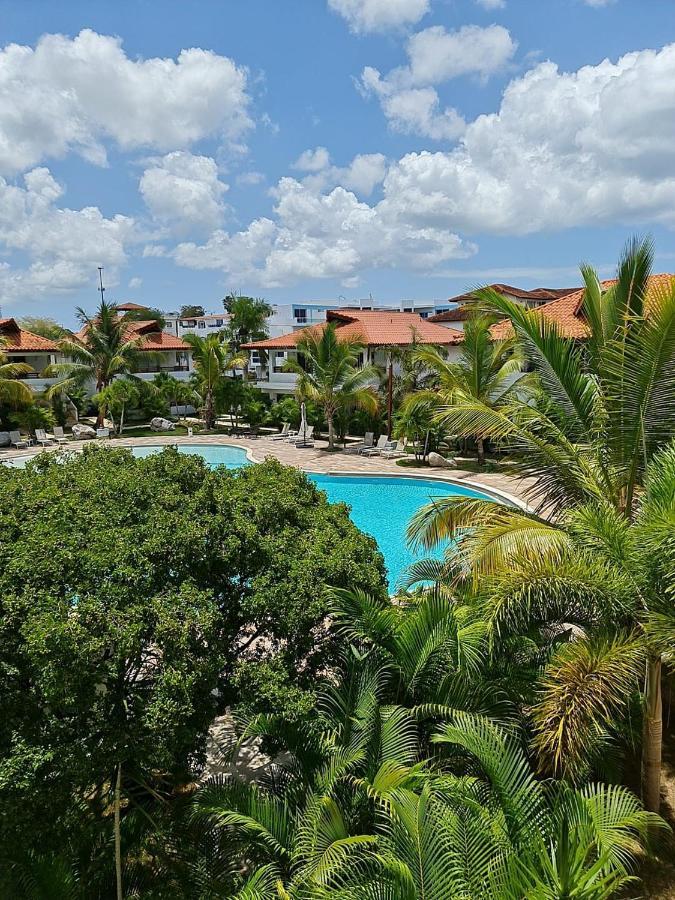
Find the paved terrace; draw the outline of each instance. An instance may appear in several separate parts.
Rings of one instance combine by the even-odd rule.
[[[526,502],[525,495],[530,482],[498,473],[482,473],[470,472],[457,468],[448,469],[422,468],[403,468],[394,461],[377,456],[371,457],[340,451],[328,453],[326,441],[317,441],[314,447],[298,448],[284,441],[273,441],[270,436],[262,436],[256,439],[221,435],[201,436],[153,436],[116,439],[106,442],[111,447],[146,445],[150,446],[183,444],[194,445],[226,445],[244,447],[254,461],[261,462],[267,457],[273,457],[285,464],[294,466],[308,472],[323,474],[336,473],[344,474],[406,476],[443,479],[478,486],[509,497],[522,504]],[[32,456],[40,448],[32,447],[28,450],[0,449],[0,459],[19,456]],[[54,445],[46,450],[52,452],[60,449],[78,450],[96,440],[84,441],[73,441],[61,448]]]

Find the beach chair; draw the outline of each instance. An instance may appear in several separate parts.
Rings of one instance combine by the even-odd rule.
[[[361,454],[365,456],[372,456],[379,455],[384,449],[391,449],[395,446],[394,442],[389,441],[386,435],[381,435],[376,445],[361,451]]]
[[[40,443],[43,447],[50,446],[52,442],[51,438],[47,436],[45,430],[40,428],[36,428],[35,431],[36,441]]]
[[[345,452],[349,454],[362,452],[362,451],[373,447],[374,439],[374,432],[367,432],[364,436],[363,442],[353,445],[347,447]]]
[[[282,441],[289,437],[291,434],[295,434],[298,432],[290,431],[290,423],[284,421],[282,431],[271,436],[271,440],[276,441]]]
[[[399,440],[394,448],[389,450],[382,450],[380,455],[384,458],[392,459],[405,456],[406,454],[405,448],[406,446],[406,442],[404,438],[403,440]]]
[[[297,447],[313,446],[314,444],[313,438],[314,426],[308,426],[304,435],[300,433],[290,436],[286,441],[293,444]]]
[[[18,449],[28,448],[30,444],[30,440],[22,438],[19,431],[10,431],[10,444]]]
[[[59,444],[67,443],[68,439],[65,434],[63,426],[54,426],[53,431],[53,437],[55,441]]]

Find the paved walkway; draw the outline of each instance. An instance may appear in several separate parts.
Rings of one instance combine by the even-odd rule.
[[[273,441],[269,435],[255,439],[220,435],[186,437],[182,436],[173,437],[150,435],[146,437],[115,439],[108,443],[114,447],[141,445],[173,445],[178,444],[233,445],[245,448],[254,461],[262,461],[267,457],[273,457],[285,464],[292,465],[311,473],[351,473],[363,475],[382,475],[433,478],[462,482],[482,488],[508,498],[522,505],[526,502],[526,490],[533,482],[497,473],[482,473],[468,472],[460,468],[444,469],[401,467],[394,461],[377,456],[369,457],[342,451],[328,453],[326,442],[318,441],[313,448],[298,448],[284,441]],[[25,457],[36,454],[36,447],[21,451],[4,448],[0,451],[0,459],[19,456]],[[68,449],[80,449],[86,442],[69,442]],[[53,452],[59,449],[55,444],[47,450]]]

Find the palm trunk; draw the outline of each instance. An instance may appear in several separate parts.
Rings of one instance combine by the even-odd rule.
[[[658,812],[660,807],[660,790],[662,743],[662,709],[661,678],[662,660],[660,655],[650,654],[647,658],[645,692],[645,702],[643,726],[642,765],[642,799],[647,811]]]
[[[120,417],[119,430],[119,435],[122,436],[124,423],[124,416],[125,406],[126,405],[122,404]]]
[[[213,406],[213,393],[211,389],[208,388],[205,399],[204,414],[205,426],[207,430],[211,429],[215,423],[215,420]]]
[[[477,451],[478,465],[483,466],[485,462],[485,447],[483,438],[477,438]]]
[[[333,415],[327,415],[328,433],[328,446],[329,450],[335,449],[335,437],[333,419]]]
[[[115,852],[116,890],[117,900],[123,900],[122,869],[121,846],[120,813],[122,765],[120,761],[117,768],[117,773],[114,800],[114,830]]]

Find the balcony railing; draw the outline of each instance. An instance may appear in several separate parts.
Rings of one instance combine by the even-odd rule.
[[[189,368],[187,363],[183,364],[177,364],[166,366],[147,366],[136,370],[136,374],[156,374],[162,372],[187,372]]]

